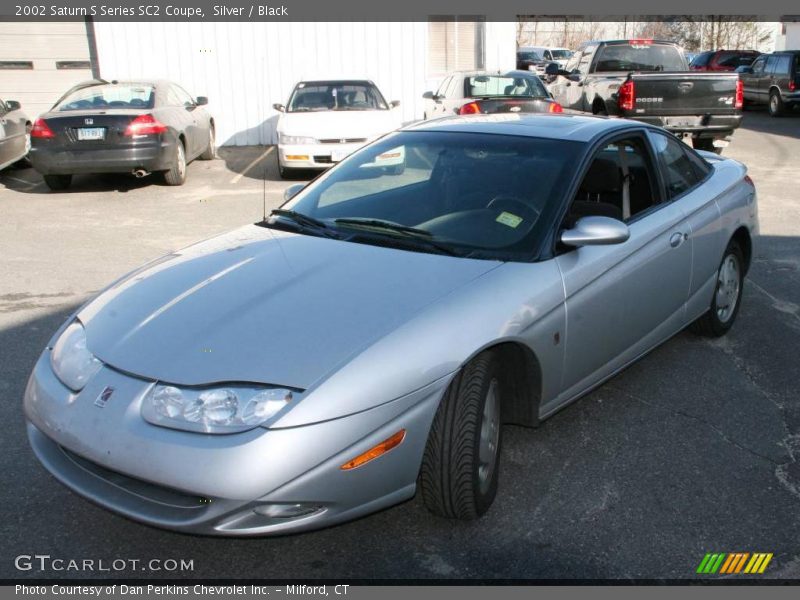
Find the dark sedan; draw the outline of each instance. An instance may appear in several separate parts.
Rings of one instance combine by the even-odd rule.
[[[182,185],[186,178],[186,165],[195,158],[212,159],[215,155],[215,135],[214,120],[203,107],[209,101],[204,96],[194,98],[178,85],[168,81],[115,81],[93,80],[73,87],[46,113],[36,120],[32,129],[30,159],[35,169],[41,173],[50,190],[61,190],[69,187],[73,174],[90,173],[130,173],[140,178],[159,172],[167,185]]]
[[[562,107],[552,98],[539,77],[529,72],[516,70],[503,73],[476,72],[456,73],[446,78],[436,92],[427,92],[422,96],[428,101],[425,111],[425,119],[456,114],[464,115],[473,114],[562,112]],[[557,65],[553,64],[553,69],[557,70]]]

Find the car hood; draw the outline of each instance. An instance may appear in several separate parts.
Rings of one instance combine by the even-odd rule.
[[[221,382],[255,382],[307,389],[430,304],[497,266],[497,262],[406,251],[284,232],[252,225],[170,254],[121,279],[78,312],[78,317],[85,326],[89,350],[107,365],[141,377],[184,385],[202,385]]]
[[[319,139],[354,138],[372,138],[388,133],[401,125],[398,110],[366,110],[364,111],[329,111],[284,113],[280,116],[277,129],[279,133],[295,136],[304,136]]]

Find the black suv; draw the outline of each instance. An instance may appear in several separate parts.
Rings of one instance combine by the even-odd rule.
[[[743,83],[744,91],[744,101],[748,104],[767,104],[770,116],[779,116],[800,102],[800,50],[793,50],[761,55],[749,66],[741,66],[737,70]]]

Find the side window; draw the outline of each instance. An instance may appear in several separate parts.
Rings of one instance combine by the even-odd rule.
[[[768,57],[766,65],[766,70],[765,68],[767,74],[774,74],[777,63],[777,56],[772,55]]]
[[[655,173],[644,140],[637,136],[609,142],[597,153],[584,176],[568,213],[566,226],[571,227],[577,219],[586,216],[605,216],[628,222],[660,202],[655,183]]]
[[[759,74],[763,73],[765,65],[766,59],[765,57],[761,57],[757,59],[752,63],[752,69],[754,74]]]
[[[3,100],[0,100],[0,115],[4,114],[9,111],[8,110]]]
[[[451,77],[446,77],[442,82],[437,90],[435,95],[441,97],[445,97],[445,92],[449,84],[453,78]]]
[[[564,69],[568,72],[571,72],[576,69],[579,63],[580,59],[582,55],[582,48],[573,54],[567,62]]]
[[[544,59],[552,61],[553,59],[551,52],[549,50],[545,50],[544,53]]]
[[[668,134],[652,133],[653,147],[660,164],[668,198],[672,199],[686,192],[698,184],[703,177],[698,172],[695,166],[684,149],[683,144],[674,137]]]
[[[464,96],[463,88],[464,84],[464,78],[460,76],[454,76],[451,80],[450,84],[446,91],[446,98],[458,98]]]
[[[178,100],[179,105],[187,107],[195,105],[194,99],[184,89],[176,85],[171,86],[171,88],[174,92]]]
[[[776,74],[783,77],[791,74],[791,55],[783,55],[779,57],[776,69]]]
[[[589,67],[593,54],[594,48],[586,48],[583,53],[578,64],[577,68],[582,75],[587,75]]]

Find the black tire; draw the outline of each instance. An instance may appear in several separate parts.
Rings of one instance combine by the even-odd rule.
[[[213,125],[210,125],[209,132],[209,138],[207,147],[199,157],[200,159],[205,160],[212,160],[216,158],[215,133],[215,129]]]
[[[785,112],[785,105],[779,92],[775,90],[772,90],[769,95],[768,108],[769,115],[772,117],[778,117],[782,116]]]
[[[499,377],[499,366],[493,353],[483,353],[466,365],[450,384],[439,406],[430,431],[419,476],[419,485],[424,503],[431,512],[440,516],[465,520],[475,519],[487,511],[494,499],[497,491],[500,450],[501,446],[500,409],[502,405],[501,391],[503,387]],[[484,427],[491,433],[490,438],[495,439],[493,460],[481,462],[481,433]],[[490,390],[494,390],[494,419],[487,420],[486,413]],[[495,428],[489,426],[493,421]]]
[[[61,191],[70,187],[72,179],[72,175],[44,175],[43,178],[48,188],[54,191]]]
[[[737,242],[732,240],[727,247],[717,273],[717,281],[708,311],[702,316],[690,325],[690,329],[696,334],[708,337],[719,337],[726,334],[731,328],[736,319],[741,303],[745,265],[743,253]],[[723,276],[722,272],[728,262],[729,258],[735,261],[737,268],[737,286],[734,292],[728,287],[729,293],[725,294],[724,286],[722,282]],[[726,315],[718,303],[721,297],[725,298],[727,302],[734,301],[733,310]]]
[[[175,154],[173,167],[167,171],[164,172],[163,176],[166,184],[172,186],[179,186],[184,184],[186,180],[186,168],[187,164],[185,150],[183,143],[179,138],[175,145]]]
[[[722,148],[715,147],[713,144],[713,139],[709,138],[697,138],[692,140],[692,145],[694,149],[706,151],[713,152],[717,154],[721,154]]]

